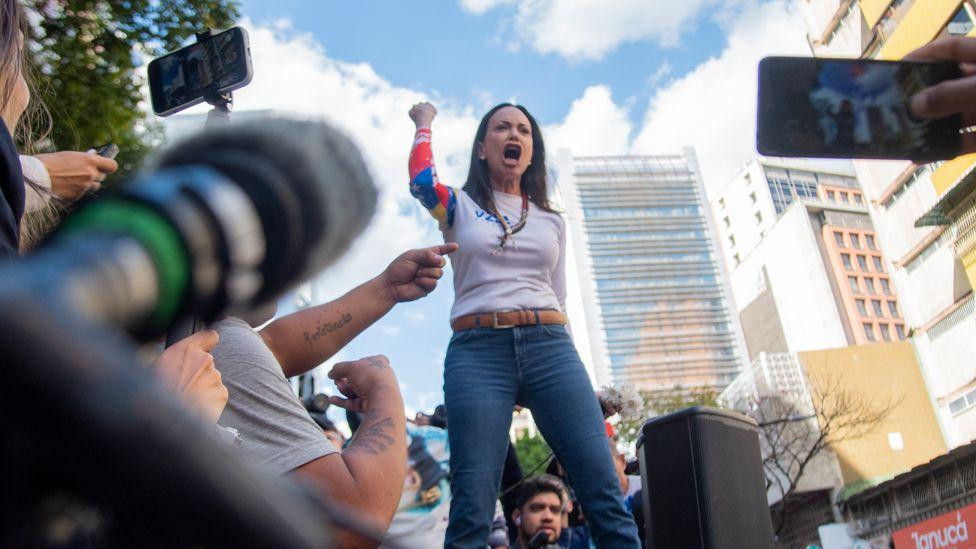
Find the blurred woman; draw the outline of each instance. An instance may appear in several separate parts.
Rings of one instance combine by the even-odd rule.
[[[18,155],[12,136],[29,102],[30,94],[24,74],[24,36],[21,26],[23,20],[19,3],[15,0],[0,0],[0,120],[0,196],[0,261],[16,257],[20,239],[20,224],[25,205],[25,188]]]

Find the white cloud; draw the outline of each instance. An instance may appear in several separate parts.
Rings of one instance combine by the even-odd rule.
[[[718,5],[722,11],[740,1],[719,3],[714,0],[616,0],[609,2],[602,0],[520,0],[512,23],[520,39],[542,53],[556,53],[572,61],[599,59],[623,43],[649,40],[665,46],[675,45],[683,31],[703,12],[703,8]],[[461,6],[471,12],[479,14],[510,1],[500,0],[461,0]]]
[[[629,147],[629,137],[632,129],[627,109],[614,104],[610,88],[604,85],[596,85],[586,89],[581,97],[573,102],[566,117],[561,123],[545,128],[545,138],[548,151],[554,152],[561,148],[571,148],[575,154],[596,155],[607,155],[626,154]]]
[[[489,10],[504,4],[510,4],[515,0],[461,0],[462,8],[474,14],[482,14]]]
[[[634,143],[634,153],[674,152],[684,146],[695,146],[707,189],[713,192],[723,186],[745,162],[756,155],[755,134],[757,82],[757,68],[760,57],[773,54],[809,55],[809,48],[804,39],[805,28],[799,15],[791,11],[786,1],[782,0],[748,8],[730,24],[727,46],[720,55],[708,60],[686,75],[670,82],[652,96],[643,126]]]
[[[421,323],[427,320],[427,315],[422,311],[414,309],[410,309],[405,313],[405,317],[410,323],[417,324]]]
[[[365,63],[348,63],[332,59],[311,34],[295,32],[287,22],[276,22],[269,26],[254,26],[245,22],[250,38],[255,76],[251,84],[235,93],[235,107],[238,111],[271,109],[281,113],[323,118],[341,128],[359,145],[380,191],[380,201],[373,222],[344,259],[326,271],[320,285],[320,299],[330,299],[377,274],[399,253],[412,247],[439,242],[441,238],[432,219],[423,214],[409,195],[407,183],[407,159],[413,134],[413,125],[407,115],[410,105],[428,99],[438,104],[440,111],[437,122],[435,144],[440,176],[447,182],[458,182],[466,172],[471,139],[478,121],[472,108],[457,109],[450,103],[414,90],[392,85]]]

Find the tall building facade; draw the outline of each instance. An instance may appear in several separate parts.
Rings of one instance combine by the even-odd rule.
[[[732,292],[741,310],[741,320],[751,361],[761,353],[797,352],[904,339],[907,333],[897,293],[890,277],[890,263],[882,251],[868,211],[866,201],[854,173],[841,168],[831,171],[800,161],[765,159],[751,162],[711,201],[731,277]]]
[[[742,368],[744,345],[726,279],[694,152],[689,149],[678,155],[609,157],[573,157],[569,151],[560,151],[558,169],[574,251],[597,382],[630,383],[639,389],[664,390],[676,387],[725,387]]]
[[[900,295],[906,327],[922,361],[925,376],[949,442],[953,447],[976,438],[976,365],[971,356],[971,346],[976,337],[976,307],[971,290],[976,282],[976,211],[973,200],[976,187],[976,155],[966,155],[947,162],[917,164],[906,161],[854,161],[854,166],[882,247],[891,259],[891,278]],[[942,36],[976,36],[976,2],[969,0],[813,0],[799,3],[808,25],[808,38],[814,55],[875,58],[897,60],[914,49]]]

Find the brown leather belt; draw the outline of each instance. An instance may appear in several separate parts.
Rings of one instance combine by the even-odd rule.
[[[451,323],[452,329],[456,332],[478,327],[500,329],[537,324],[566,324],[566,318],[564,314],[555,310],[517,310],[511,311],[488,313],[478,313],[462,316]]]

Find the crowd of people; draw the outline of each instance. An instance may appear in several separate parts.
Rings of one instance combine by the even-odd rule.
[[[225,318],[161,351],[153,362],[156,379],[221,438],[270,475],[295,477],[368,520],[386,535],[389,546],[462,549],[549,547],[619,549],[640,548],[639,477],[625,475],[623,462],[573,342],[565,311],[566,224],[557,207],[549,199],[545,147],[540,126],[524,106],[502,103],[484,114],[473,140],[468,177],[460,188],[439,181],[431,147],[436,108],[427,102],[414,105],[409,114],[416,127],[409,162],[409,189],[438,223],[446,243],[400,253],[384,271],[335,300],[280,317]],[[0,0],[0,150],[4,170],[0,180],[0,261],[16,261],[57,218],[52,212],[97,189],[117,164],[90,151],[20,155],[15,142],[34,143],[19,122],[32,101],[25,62],[24,17],[18,0]],[[399,303],[421,299],[435,290],[451,257],[455,297],[450,316],[453,331],[444,366],[445,406],[407,422],[394,366],[381,354],[335,364],[328,374],[339,392],[330,403],[349,411],[354,432],[349,439],[326,417],[308,412],[287,381],[320,365]],[[913,57],[958,61],[965,76],[922,91],[910,103],[915,117],[939,117],[962,112],[965,127],[976,125],[976,39],[946,38],[919,49]],[[515,406],[528,407],[554,454],[549,473],[524,477],[508,437],[512,411]],[[340,548],[375,547],[381,542],[349,529],[339,529]],[[962,152],[976,152],[976,136],[965,132]]]

